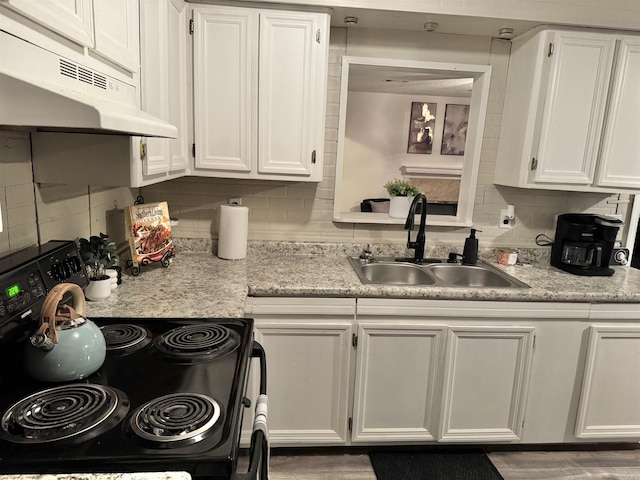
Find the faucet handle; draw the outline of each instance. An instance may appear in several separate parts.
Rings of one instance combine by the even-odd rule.
[[[463,255],[458,253],[452,252],[451,251],[448,255],[447,263],[457,263],[457,257],[463,258]]]
[[[359,255],[359,259],[365,262],[369,262],[373,260],[374,260],[374,256],[370,249],[370,244],[367,244],[367,245]]]

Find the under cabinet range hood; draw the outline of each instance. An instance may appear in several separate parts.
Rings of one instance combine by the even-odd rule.
[[[0,127],[27,127],[45,131],[75,132],[177,138],[177,127],[142,111],[138,107],[138,89],[134,86],[90,68],[0,30]]]

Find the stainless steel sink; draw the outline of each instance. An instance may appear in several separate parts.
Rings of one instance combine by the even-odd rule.
[[[434,277],[418,266],[406,263],[370,263],[359,266],[359,270],[369,283],[380,284],[423,285],[432,285],[436,283],[436,279]]]
[[[444,264],[432,265],[426,268],[439,279],[447,283],[458,286],[475,287],[512,288],[516,286],[522,287],[523,284],[514,278],[496,270],[488,268],[487,264],[480,264],[473,266],[455,264]]]
[[[349,261],[362,283],[367,284],[394,285],[432,286],[449,287],[492,288],[530,288],[526,284],[494,267],[487,263],[480,262],[474,266],[442,262],[418,265],[385,257],[365,262],[356,257],[348,257]]]

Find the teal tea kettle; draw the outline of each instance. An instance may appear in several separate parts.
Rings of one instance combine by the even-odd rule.
[[[49,382],[62,382],[83,379],[98,370],[103,364],[106,354],[106,346],[104,337],[100,329],[91,321],[85,318],[85,298],[82,290],[78,285],[71,283],[62,283],[55,286],[49,293],[44,301],[38,330],[30,337],[26,347],[26,369],[28,374],[37,380]],[[58,305],[67,291],[72,295],[73,305]]]

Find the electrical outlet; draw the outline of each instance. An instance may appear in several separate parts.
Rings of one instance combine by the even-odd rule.
[[[508,210],[506,209],[502,209],[500,215],[499,223],[499,227],[502,228],[509,229],[513,227],[514,219],[510,219],[508,216]]]
[[[231,205],[242,205],[242,198],[238,197],[233,197],[228,199],[228,204]]]

